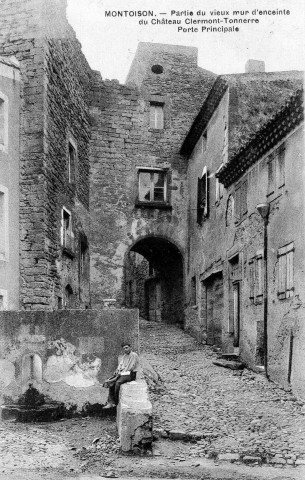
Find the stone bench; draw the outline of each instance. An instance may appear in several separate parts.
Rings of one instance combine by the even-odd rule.
[[[153,437],[152,432],[152,405],[148,397],[148,388],[144,379],[140,379],[122,385],[120,389],[120,400],[117,409],[117,425],[120,441],[121,450],[125,452],[131,451],[138,452],[151,446]]]

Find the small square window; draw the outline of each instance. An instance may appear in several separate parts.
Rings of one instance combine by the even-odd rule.
[[[157,129],[164,129],[164,106],[163,104],[151,102],[150,105],[150,128]]]
[[[138,202],[144,202],[167,203],[167,172],[163,170],[139,170],[138,177]]]

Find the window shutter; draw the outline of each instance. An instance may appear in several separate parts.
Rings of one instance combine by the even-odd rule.
[[[241,204],[240,206],[241,200],[241,190],[239,186],[235,191],[235,203],[234,201],[235,207],[234,214],[235,218],[235,222],[237,222],[240,220],[241,216]]]
[[[280,298],[285,298],[286,290],[286,255],[281,255],[279,258],[279,286],[278,291]]]
[[[282,187],[285,183],[285,149],[283,148],[279,153],[277,159],[277,188],[278,188]]]
[[[258,297],[263,295],[263,259],[262,257],[258,257],[256,261],[257,271],[257,276],[256,281],[257,279],[257,285],[256,296],[258,296]]]
[[[240,200],[241,206],[241,210],[240,212],[241,216],[242,216],[246,215],[248,210],[247,205],[247,190],[248,184],[247,180],[245,180],[242,185],[241,188],[241,202]]]
[[[205,174],[203,178],[204,197],[204,216],[207,217],[209,212],[209,183],[208,172],[206,168],[205,173]]]
[[[275,188],[275,161],[274,157],[272,158],[271,158],[268,164],[268,194],[270,194],[274,192]]]
[[[287,297],[288,298],[293,296],[293,289],[294,285],[293,282],[293,250],[289,252],[288,252],[286,256],[287,258],[286,262],[287,272],[287,281],[286,285]]]
[[[252,299],[254,298],[254,263],[252,259],[249,263],[249,298]]]

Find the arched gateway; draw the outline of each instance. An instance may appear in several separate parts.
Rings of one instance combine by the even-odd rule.
[[[152,236],[148,236],[137,241],[129,250],[126,256],[125,263],[125,300],[127,307],[140,308],[140,315],[149,320],[183,324],[184,299],[183,280],[183,257],[178,247],[170,241],[164,238]]]

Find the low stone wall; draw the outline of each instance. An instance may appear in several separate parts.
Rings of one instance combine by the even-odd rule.
[[[86,410],[91,404],[105,404],[108,390],[102,387],[102,383],[116,369],[122,341],[130,341],[134,350],[139,351],[139,318],[137,309],[107,309],[103,310],[68,310],[27,312],[23,311],[10,311],[0,312],[0,403],[14,403],[27,389],[30,383],[50,400],[62,402],[73,411]]]
[[[120,441],[121,450],[126,452],[131,451],[137,453],[151,446],[153,437],[152,432],[152,405],[148,397],[148,388],[144,379],[140,379],[122,385],[120,391],[120,400],[117,409],[117,425]]]

